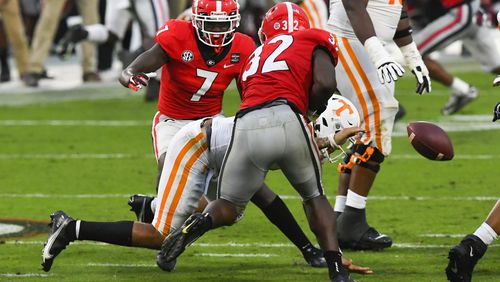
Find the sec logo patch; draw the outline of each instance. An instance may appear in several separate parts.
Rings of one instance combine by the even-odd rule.
[[[182,60],[186,62],[190,62],[194,59],[194,55],[192,51],[188,50],[184,50],[186,51],[183,51],[181,56]]]

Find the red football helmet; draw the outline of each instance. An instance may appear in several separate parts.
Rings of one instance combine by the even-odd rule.
[[[281,2],[272,7],[266,14],[259,31],[259,37],[262,43],[266,40],[279,34],[291,33],[298,30],[309,29],[310,25],[307,15],[298,5],[288,2]]]
[[[213,47],[219,47],[227,45],[233,40],[236,29],[239,25],[240,19],[239,6],[236,0],[194,0],[192,7],[192,23],[197,32],[198,38],[207,45]]]

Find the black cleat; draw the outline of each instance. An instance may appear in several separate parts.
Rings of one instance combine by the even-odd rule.
[[[66,228],[69,223],[74,220],[62,211],[57,211],[51,215],[51,221],[49,224],[50,229],[48,235],[48,239],[44,246],[42,256],[42,266],[44,271],[47,272],[51,269],[53,262],[55,258],[61,251],[65,249],[67,245],[71,242],[66,235]]]
[[[392,246],[392,240],[389,236],[384,234],[380,234],[375,228],[371,227],[362,235],[359,241],[344,241],[339,238],[339,245],[341,249],[362,250],[367,250],[380,251],[384,249]]]
[[[313,267],[327,267],[327,264],[325,258],[324,258],[322,250],[311,245],[302,251],[303,256],[307,263]]]
[[[332,277],[332,273],[330,272],[329,271],[330,279],[333,282],[355,282],[350,276],[347,270],[342,266],[340,266],[336,265],[337,271],[334,277]]]
[[[170,262],[176,259],[179,255],[183,253],[186,248],[195,241],[207,231],[211,228],[211,221],[208,214],[195,213],[189,217],[179,229],[175,230],[168,235],[163,242],[161,249],[161,252],[166,262]]]
[[[170,272],[174,269],[176,265],[176,261],[175,259],[169,262],[167,262],[165,258],[162,255],[161,251],[159,251],[157,252],[156,261],[157,265],[161,270],[165,271]]]
[[[132,196],[129,199],[128,204],[131,208],[130,211],[132,211],[136,214],[137,220],[137,221],[145,223],[150,223],[152,222],[154,217],[154,213],[151,209],[151,203],[155,197],[151,197],[139,194],[137,194]]]
[[[488,246],[482,242],[478,237],[472,234],[469,234],[457,245],[450,250],[448,255],[449,261],[446,271],[447,279],[453,282],[470,282],[471,280],[473,270],[476,264],[486,251]]]

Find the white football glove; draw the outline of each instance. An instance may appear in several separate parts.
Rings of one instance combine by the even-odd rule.
[[[404,68],[391,57],[385,49],[381,42],[376,36],[372,36],[365,41],[364,46],[367,51],[370,58],[376,67],[380,82],[384,84],[385,82],[390,83],[391,81],[395,81],[405,73]]]
[[[431,82],[428,70],[424,63],[415,43],[413,42],[405,46],[399,47],[404,57],[406,64],[416,78],[417,82],[416,92],[421,96],[424,92],[431,93]]]
[[[498,75],[493,81],[493,86],[500,86],[500,75]]]

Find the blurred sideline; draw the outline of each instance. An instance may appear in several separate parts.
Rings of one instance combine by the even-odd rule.
[[[83,83],[81,69],[78,59],[79,56],[73,56],[63,61],[56,56],[50,55],[46,62],[49,76],[54,77],[51,79],[42,79],[38,88],[26,87],[19,78],[17,71],[13,72],[13,76],[11,82],[0,83],[0,105],[17,105],[74,100],[99,99],[121,98],[136,94],[133,92],[124,88],[123,91],[103,91],[102,88],[117,88],[121,87],[117,79],[123,65],[115,58],[112,68],[108,71],[100,73],[102,82]],[[432,56],[439,59],[445,66],[449,70],[453,72],[470,71],[483,71],[480,65],[474,58],[461,56],[462,46],[461,42],[456,42],[441,52],[435,52]],[[397,47],[394,45],[388,47],[392,54],[402,62],[402,57]],[[74,90],[77,89],[96,89],[96,91],[85,91],[79,94],[74,92],[68,94],[66,90]],[[492,38],[494,38],[500,51],[500,39],[496,33],[492,33]],[[10,57],[10,61],[13,71],[15,68],[15,61]],[[234,81],[231,88],[235,88]],[[143,91],[138,95],[143,95]]]

